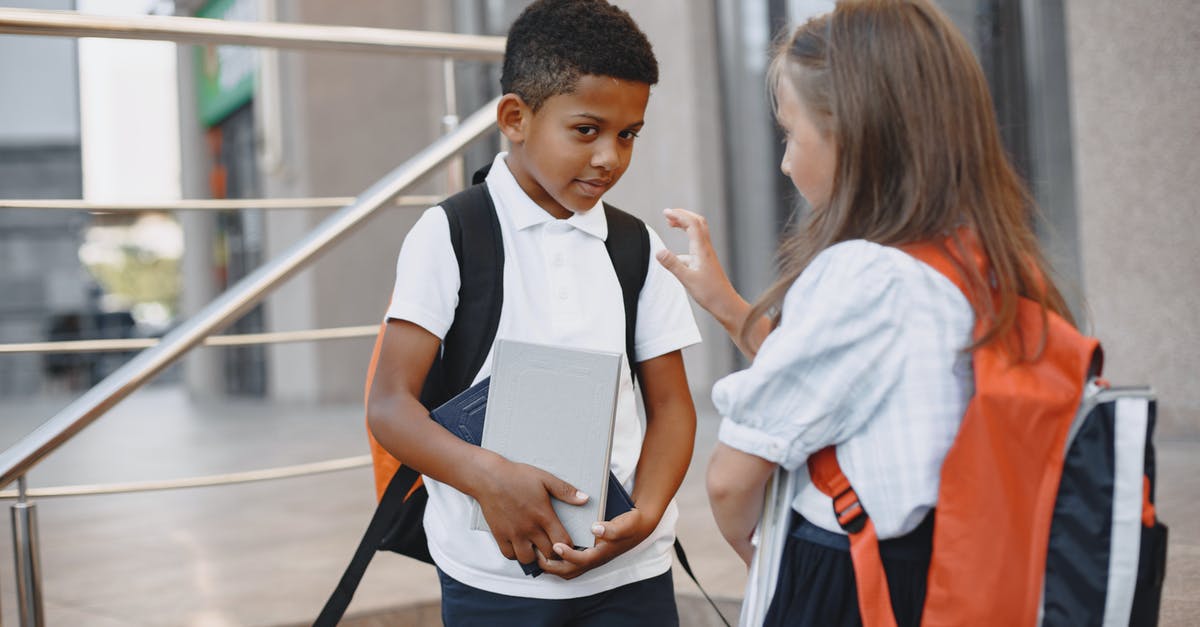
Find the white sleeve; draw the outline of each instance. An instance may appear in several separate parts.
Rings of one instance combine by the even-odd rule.
[[[905,354],[899,343],[907,303],[901,281],[883,246],[856,239],[833,246],[819,254],[790,287],[783,303],[781,324],[768,335],[749,368],[723,378],[714,385],[712,393],[715,408],[724,417],[717,439],[729,446],[779,464],[790,470],[802,465],[809,455],[824,447],[845,441],[864,425],[899,379]]]
[[[647,225],[650,242],[650,257],[646,280],[639,297],[634,343],[634,349],[638,362],[645,361],[700,342],[701,338],[686,292],[678,280],[655,259],[656,253],[665,247],[662,241],[655,231]]]
[[[400,251],[397,263],[396,280],[386,318],[406,320],[425,328],[440,339],[444,338],[452,323],[457,305],[460,281],[458,264],[450,241],[448,221],[442,207],[434,207],[425,211],[406,236]]]

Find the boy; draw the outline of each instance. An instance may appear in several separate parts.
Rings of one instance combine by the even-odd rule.
[[[581,505],[589,497],[548,473],[467,444],[431,421],[417,397],[458,305],[459,274],[444,211],[436,207],[427,211],[407,235],[399,257],[395,288],[375,378],[368,401],[368,419],[373,435],[389,452],[426,476],[429,498],[424,524],[441,583],[445,625],[678,625],[670,568],[676,510],[673,499],[692,455],[696,419],[679,350],[700,340],[681,284],[652,260],[639,298],[634,343],[646,413],[645,435],[638,418],[629,368],[622,368],[612,453],[612,471],[630,490],[637,509],[595,526],[596,547],[577,551],[552,510],[550,498]],[[504,244],[503,299],[497,338],[625,353],[625,321],[621,289],[604,243],[609,230],[601,197],[625,172],[658,69],[650,44],[628,14],[601,0],[543,0],[530,5],[514,23],[508,38],[501,83],[504,94],[497,111],[498,125],[513,147],[496,157],[485,182],[495,206]],[[478,501],[492,534],[471,530],[471,499]],[[527,578],[517,563],[537,563],[547,575]],[[650,231],[651,257],[664,246]],[[474,381],[491,374],[490,354]]]

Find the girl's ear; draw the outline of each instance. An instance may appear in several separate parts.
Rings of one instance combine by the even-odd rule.
[[[532,110],[518,94],[508,93],[501,98],[497,110],[497,123],[500,130],[510,142],[515,145],[523,143],[528,123],[532,115]]]

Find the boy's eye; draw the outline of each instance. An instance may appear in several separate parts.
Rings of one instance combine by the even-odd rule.
[[[620,133],[620,137],[623,139],[630,140],[635,139],[639,136],[637,132],[632,130],[625,130]]]
[[[592,136],[598,134],[598,128],[594,126],[583,125],[576,127],[576,131],[582,135],[587,136]]]

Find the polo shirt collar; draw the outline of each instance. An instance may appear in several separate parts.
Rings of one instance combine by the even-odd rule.
[[[602,241],[606,240],[608,234],[607,221],[602,202],[597,202],[595,206],[585,212],[576,212],[569,218],[561,221],[555,218],[537,204],[525,193],[507,166],[505,159],[508,153],[502,152],[497,155],[485,180],[489,188],[506,207],[513,224],[518,231],[547,223],[558,221],[577,229]]]

